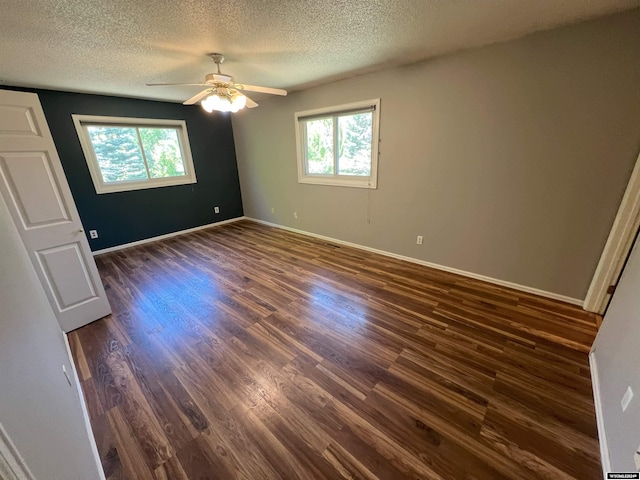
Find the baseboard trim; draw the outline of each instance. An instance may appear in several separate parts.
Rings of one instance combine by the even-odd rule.
[[[595,409],[599,444],[600,448],[601,462],[603,473],[603,478],[607,478],[607,473],[611,471],[611,466],[610,459],[603,420],[602,406],[600,392],[600,386],[596,360],[595,355],[595,349],[592,349],[589,355],[589,360]]]
[[[157,236],[116,246],[94,251],[92,252],[93,256],[96,256],[124,249],[145,244],[150,243],[169,238],[213,227],[236,222],[248,218],[244,216],[235,218],[191,228]]]
[[[63,337],[67,352],[68,359],[71,367],[73,380],[81,406],[85,427],[96,466],[97,471],[99,476],[99,480],[107,480],[105,475],[92,428],[88,411],[81,385],[79,376],[74,362],[67,333],[62,332]]]
[[[482,281],[547,298],[582,307],[584,300],[570,297],[494,278],[475,273],[457,269],[402,255],[330,237],[266,221],[251,217],[243,217],[248,220],[265,225],[320,239],[334,243],[351,247],[420,265]]]

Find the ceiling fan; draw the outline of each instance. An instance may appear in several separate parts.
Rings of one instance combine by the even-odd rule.
[[[245,107],[254,108],[258,106],[256,102],[252,100],[245,95],[240,91],[246,91],[286,96],[287,90],[236,83],[232,76],[221,73],[220,65],[224,60],[224,55],[219,53],[212,53],[208,55],[217,66],[217,73],[210,73],[206,75],[204,83],[181,83],[145,84],[149,86],[204,86],[208,87],[182,103],[185,105],[190,105],[195,104],[200,101],[202,106],[207,112],[218,111],[225,111],[236,112]]]

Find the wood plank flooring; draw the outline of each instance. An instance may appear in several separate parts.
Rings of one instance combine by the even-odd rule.
[[[587,354],[596,333],[596,317],[572,306],[250,222],[243,221],[97,257],[97,262],[114,314],[73,332],[69,337],[107,479],[513,479],[597,479],[601,474]]]

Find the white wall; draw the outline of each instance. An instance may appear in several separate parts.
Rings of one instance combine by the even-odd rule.
[[[81,402],[76,385],[70,386],[62,373],[63,364],[73,379],[73,372],[62,333],[40,284],[3,199],[0,199],[0,421],[34,475],[40,480],[90,480],[104,478],[95,460],[89,435],[84,422]]]
[[[605,316],[593,347],[593,354],[597,367],[598,387],[600,402],[600,420],[603,426],[611,463],[611,472],[631,472],[636,471],[632,456],[640,447],[640,241],[636,240],[635,245]],[[628,386],[630,385],[635,395],[626,411],[622,413],[621,400]]]
[[[233,114],[233,124],[245,214],[263,220],[578,299],[584,298],[640,148],[640,10],[531,35],[525,38],[458,53],[407,67],[392,69],[321,86],[263,102],[259,108]],[[293,112],[381,97],[378,190],[298,184]],[[416,246],[416,235],[424,235],[424,245]]]

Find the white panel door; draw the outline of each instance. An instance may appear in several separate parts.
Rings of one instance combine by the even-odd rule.
[[[53,309],[63,330],[67,332],[110,314],[111,310],[52,138],[37,94],[0,90],[0,192],[9,209]]]

